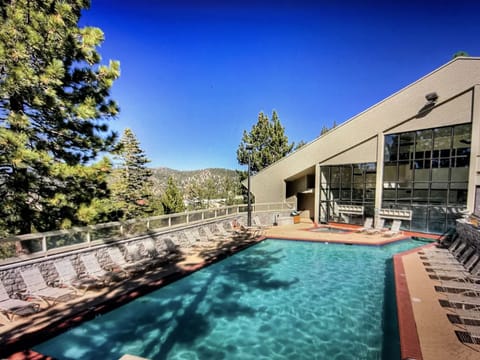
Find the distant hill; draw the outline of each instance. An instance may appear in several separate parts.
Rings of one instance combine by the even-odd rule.
[[[159,195],[164,192],[169,177],[173,178],[184,194],[191,186],[204,187],[207,183],[215,184],[217,192],[214,196],[222,197],[223,192],[228,191],[227,188],[231,186],[238,187],[240,183],[238,173],[234,170],[219,168],[213,168],[197,170],[184,171],[161,167],[162,168],[152,168],[152,178],[154,186],[153,193]]]

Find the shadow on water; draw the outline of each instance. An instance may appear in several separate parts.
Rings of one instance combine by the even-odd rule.
[[[74,330],[74,335],[61,339],[52,339],[60,342],[49,344],[51,350],[60,344],[64,349],[61,358],[70,359],[78,358],[78,352],[71,350],[72,356],[67,356],[71,348],[81,349],[81,359],[118,358],[124,354],[128,347],[142,349],[142,354],[137,355],[152,359],[166,360],[176,346],[187,347],[192,351],[196,351],[199,359],[223,359],[228,357],[229,349],[210,348],[205,344],[198,345],[198,341],[213,331],[215,323],[221,319],[229,321],[239,317],[254,317],[259,309],[241,303],[242,295],[255,291],[265,292],[291,287],[298,279],[287,280],[275,278],[272,267],[282,261],[282,250],[269,251],[255,246],[240,253],[240,254],[183,279],[157,292],[137,299],[128,306],[117,308],[122,313],[108,313],[95,320],[85,323]]]
[[[401,356],[398,323],[395,288],[394,270],[393,263],[393,257],[386,260],[385,269],[385,276],[384,299],[383,313],[382,326],[383,334],[382,355],[381,359],[386,360],[400,360]]]

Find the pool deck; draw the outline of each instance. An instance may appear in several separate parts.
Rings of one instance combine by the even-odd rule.
[[[112,287],[91,291],[66,303],[60,303],[28,317],[18,317],[12,322],[4,322],[0,317],[0,358],[5,357],[11,360],[28,359],[50,359],[30,350],[27,344],[38,343],[66,328],[96,316],[187,275],[222,258],[228,256],[265,238],[327,242],[334,242],[375,246],[397,241],[413,235],[428,236],[405,232],[394,237],[384,237],[380,234],[370,235],[356,232],[358,227],[341,224],[330,225],[352,231],[345,233],[334,233],[308,231],[315,226],[310,220],[303,220],[297,224],[271,227],[263,230],[254,238],[233,238],[214,248],[202,248],[158,269],[148,271],[137,277],[122,281]],[[445,295],[435,290],[435,285],[440,285],[438,281],[429,278],[417,249],[394,256],[394,260],[401,340],[402,359],[450,359],[467,360],[480,359],[480,345],[464,344],[458,340],[454,330],[462,330],[461,325],[453,325],[446,316],[453,311],[441,306],[439,300],[445,299]]]

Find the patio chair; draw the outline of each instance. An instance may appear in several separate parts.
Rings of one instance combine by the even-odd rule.
[[[369,230],[373,229],[373,218],[371,217],[367,217],[364,222],[363,227],[355,231],[358,232],[367,232]]]
[[[462,343],[467,344],[473,344],[480,345],[480,327],[478,326],[462,324],[461,327],[464,329],[460,330],[455,330],[455,333],[457,337]]]
[[[139,244],[132,243],[126,245],[126,259],[130,262],[128,263],[136,264],[141,267],[143,267],[147,269],[153,266],[153,264],[150,257],[146,258],[141,254]]]
[[[26,286],[26,288],[24,292],[26,296],[39,299],[44,301],[49,306],[54,304],[55,302],[65,300],[68,298],[70,298],[76,294],[76,290],[69,288],[64,288],[48,286],[45,281],[42,275],[37,267],[33,267],[26,270],[20,271],[21,276]]]
[[[267,229],[271,227],[269,225],[265,225],[263,224],[258,216],[254,216],[253,219],[253,225],[260,229]]]
[[[208,240],[217,240],[224,237],[220,234],[214,234],[210,229],[208,226],[204,226],[203,229],[205,233]]]
[[[480,306],[480,298],[477,293],[475,296],[468,296],[460,293],[456,294],[450,293],[446,293],[447,299],[442,299],[447,301],[450,305],[454,307],[459,305],[464,306]]]
[[[234,232],[235,234],[235,231],[233,230],[228,230],[224,227],[223,223],[217,223],[215,224],[216,226],[218,231],[222,236],[227,237],[231,237]]]
[[[448,254],[455,250],[459,245],[463,243],[463,242],[459,236],[457,239],[452,242],[448,248],[440,248],[436,247],[424,249],[423,250],[418,252],[421,255],[429,255],[433,256],[441,254]]]
[[[5,317],[7,321],[13,321],[16,314],[21,316],[30,314],[39,311],[40,308],[38,303],[35,303],[23,300],[12,298],[9,296],[2,282],[0,280],[0,313]]]
[[[151,239],[152,238],[142,239],[142,243],[147,256],[151,267],[156,267],[164,263],[168,262],[168,260],[172,258],[172,255],[177,256],[178,251],[175,249],[172,251],[168,250],[167,246],[167,254],[161,255],[158,251],[156,247],[155,240]]]
[[[421,259],[424,260],[430,260],[443,259],[448,258],[446,259],[451,259],[456,257],[467,248],[467,244],[466,241],[461,241],[458,246],[457,246],[450,251],[443,252],[437,253],[426,254],[422,254]]]
[[[93,253],[88,254],[82,254],[80,257],[85,268],[87,274],[95,279],[99,281],[103,281],[107,285],[115,281],[118,281],[124,277],[118,272],[111,271],[107,271],[100,266],[97,259]]]
[[[85,275],[82,277],[78,275],[73,266],[70,260],[66,259],[54,261],[54,265],[59,277],[58,283],[60,286],[69,287],[73,289],[83,289],[84,293],[93,287],[99,286],[103,286],[104,282]]]
[[[451,268],[464,268],[464,264],[468,261],[475,252],[475,249],[472,247],[468,247],[464,252],[457,255],[451,258],[449,257],[435,259],[433,262],[428,260],[423,262],[424,265],[435,268],[436,267],[441,269],[446,267]]]
[[[366,230],[367,234],[376,234],[381,232],[385,230],[384,228],[385,220],[384,218],[380,218],[375,224],[375,225],[373,228]]]
[[[459,270],[456,269],[452,270],[435,270],[428,275],[432,278],[434,277],[442,279],[451,279],[457,281],[465,281],[476,282],[480,281],[480,261],[477,259],[476,263],[472,261],[468,261],[465,265],[465,270]]]
[[[114,263],[115,267],[119,269],[129,276],[140,272],[144,270],[145,266],[142,261],[129,262],[125,258],[118,247],[112,246],[107,248],[107,252],[113,263]],[[111,269],[114,270],[114,268]]]
[[[391,237],[399,234],[400,233],[400,229],[402,222],[401,220],[394,220],[390,229],[384,232],[383,232],[382,236],[387,237]]]
[[[480,258],[480,254],[478,252],[474,252],[474,254],[469,257],[462,257],[461,261],[456,260],[452,259],[447,261],[452,261],[448,263],[429,265],[425,268],[427,272],[432,272],[436,274],[447,274],[453,271],[464,272],[468,272],[472,270],[475,265],[476,265]],[[468,255],[470,251],[465,254]]]

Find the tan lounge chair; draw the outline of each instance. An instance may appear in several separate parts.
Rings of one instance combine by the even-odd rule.
[[[43,300],[49,307],[51,304],[50,302],[51,300],[53,305],[55,302],[65,300],[75,295],[76,291],[70,288],[64,288],[48,286],[45,281],[38,268],[34,267],[27,270],[20,271],[21,276],[26,286],[25,293],[26,296]]]
[[[15,315],[27,315],[39,311],[39,304],[31,302],[18,299],[10,298],[2,282],[0,282],[0,313],[5,317],[7,321],[13,321]]]

